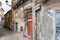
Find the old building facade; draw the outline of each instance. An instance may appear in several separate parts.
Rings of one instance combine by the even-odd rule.
[[[17,3],[15,6],[12,7],[14,8],[14,12],[16,12],[14,13],[15,15],[14,16],[17,16],[20,15],[20,17],[22,16],[22,13],[25,17],[23,17],[23,19],[17,17],[14,19],[15,20],[14,23],[16,23],[17,21],[18,25],[20,25],[22,23],[23,20],[25,21],[23,23],[25,26],[23,27],[24,29],[23,30],[24,30],[24,33],[26,35],[26,34],[30,36],[33,38],[33,35],[35,35],[35,37],[34,37],[36,40],[37,38],[35,38],[35,37],[37,37],[37,34],[40,35],[38,34],[37,29],[32,29],[35,28],[35,27],[33,27],[33,18],[32,18],[34,15],[32,15],[34,12],[32,11],[32,4],[34,3],[32,1],[27,1],[25,3],[22,3],[22,4]],[[38,19],[37,17],[38,17],[38,15],[40,15],[39,12],[41,10],[39,8],[41,7],[34,9],[33,10],[35,10],[36,13],[35,15],[36,15],[36,19]],[[38,20],[36,20],[36,22],[34,23],[34,25],[37,25],[38,23],[37,24]],[[37,1],[38,3],[35,4],[39,4],[39,2]],[[36,6],[37,8],[39,5]],[[18,5],[20,5],[19,7]],[[40,10],[38,11],[38,9]],[[37,16],[36,14],[38,14]],[[16,18],[18,18],[18,20]],[[21,19],[22,21],[20,21]],[[19,29],[21,28],[19,27]],[[33,33],[33,31],[35,32]],[[21,22],[21,23],[18,23]],[[19,4],[17,5],[17,4]],[[21,10],[21,9],[23,9]],[[37,28],[37,26],[36,27]],[[14,2],[14,1],[13,1]],[[16,13],[16,14],[15,13]],[[40,18],[39,18],[40,19]],[[18,20],[19,20],[19,21]],[[16,29],[16,28],[15,28]]]
[[[54,11],[52,10],[59,10],[60,6],[59,7],[60,2],[59,4],[60,1],[58,0],[51,0],[49,1],[45,4],[41,7],[43,7],[41,13],[40,11],[41,15],[41,19],[42,17],[40,24],[41,22],[40,27],[40,34],[41,32],[40,36],[41,38],[39,39],[44,40],[56,40],[55,35],[56,37],[55,31],[56,33],[55,22],[55,18],[54,17],[50,17],[49,15],[49,11],[50,9],[53,13],[52,14],[54,15]]]
[[[12,29],[11,28],[10,24],[12,21],[12,11],[10,10],[4,15],[4,19],[5,23],[4,24],[4,28]]]
[[[48,11],[51,10],[56,10],[54,9],[58,10],[60,6],[59,7],[60,2],[59,4],[60,1],[58,0],[41,0],[43,1],[39,0],[37,2],[37,4],[41,4],[39,6],[39,10],[37,7],[37,10],[32,7],[32,5],[36,7],[37,6],[33,5],[32,1],[23,1],[25,0],[21,1],[13,0],[13,5],[12,9],[13,7],[12,18],[12,22],[14,25],[13,26],[13,30],[16,31],[20,32],[22,26],[23,30],[23,33],[28,35],[33,37],[31,38],[34,40],[54,40],[55,38],[55,32],[54,34],[55,30],[54,28],[55,28],[54,24],[54,20],[53,19],[55,18],[50,18],[48,15]],[[56,8],[53,7],[58,7]],[[16,1],[16,2],[15,3],[15,1]],[[22,3],[19,3],[20,2]],[[34,15],[34,13],[35,13],[35,14]],[[34,18],[35,18],[35,19],[34,20]],[[34,26],[33,27],[33,25],[34,25]]]

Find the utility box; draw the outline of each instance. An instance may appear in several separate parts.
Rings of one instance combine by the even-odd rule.
[[[52,40],[60,40],[60,10],[48,10],[48,15],[52,20],[52,24],[51,22],[53,29],[54,27],[53,35],[52,39],[53,38]]]

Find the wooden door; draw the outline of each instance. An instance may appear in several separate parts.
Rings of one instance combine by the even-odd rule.
[[[29,10],[25,10],[26,19],[27,23],[28,35],[32,36],[32,30],[33,32],[32,27],[32,9],[27,9]]]
[[[28,35],[32,36],[32,21],[29,21],[28,24]]]

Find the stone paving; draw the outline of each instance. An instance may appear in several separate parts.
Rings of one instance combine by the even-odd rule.
[[[23,37],[23,33],[12,33],[11,31],[4,29],[0,29],[0,40],[29,40],[27,38]]]
[[[20,33],[16,33],[14,34],[14,33],[6,36],[2,36],[0,39],[1,40],[29,40],[27,38],[23,38],[23,35]]]

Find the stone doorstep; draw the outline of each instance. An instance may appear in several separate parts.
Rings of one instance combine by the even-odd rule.
[[[29,40],[33,40],[31,38],[31,36],[24,34],[23,37],[28,38]]]

